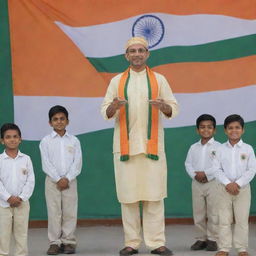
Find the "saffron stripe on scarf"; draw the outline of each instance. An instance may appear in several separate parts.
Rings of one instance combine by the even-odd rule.
[[[129,159],[129,145],[128,128],[128,124],[127,120],[128,116],[127,115],[128,111],[128,106],[122,106],[121,105],[120,112],[120,116],[119,114],[120,122],[120,147],[121,155],[120,159],[121,161],[125,161]],[[128,79],[130,77],[129,72],[129,67],[123,74],[121,77],[118,89],[118,97],[125,99],[127,95],[127,91]],[[129,103],[125,104],[127,105]]]
[[[153,107],[149,104],[148,132],[147,155],[150,158],[154,160],[158,160],[158,125],[159,111],[157,108]],[[128,102],[126,105],[121,107],[120,110],[120,148],[121,154],[120,161],[127,161],[129,158],[129,131]],[[149,67],[146,67],[147,74],[148,90],[148,96],[149,100],[151,99],[156,100],[158,96],[158,84],[154,72],[149,69]],[[128,68],[121,77],[118,88],[118,97],[128,100],[127,90],[129,82],[130,74],[130,68]]]
[[[150,137],[148,141],[147,148],[148,157],[154,160],[158,160],[158,127],[159,111],[156,107],[152,107],[151,112],[152,110],[151,121],[151,132]],[[148,84],[148,87],[151,87],[151,99],[156,100],[158,96],[158,84],[154,73],[149,67],[145,67],[147,68],[147,74],[149,78],[150,84]]]

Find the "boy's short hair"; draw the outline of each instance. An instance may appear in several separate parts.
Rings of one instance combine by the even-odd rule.
[[[244,120],[240,115],[236,114],[232,114],[232,115],[227,116],[224,121],[224,128],[226,129],[229,124],[233,122],[239,122],[242,128],[244,128]]]
[[[12,123],[6,123],[2,125],[1,130],[1,139],[5,138],[4,137],[5,132],[8,130],[16,130],[21,138],[21,132],[19,128],[16,124]]]
[[[197,129],[199,129],[199,126],[202,121],[212,121],[214,129],[215,127],[216,129],[216,120],[212,115],[208,114],[203,114],[201,115],[197,118],[196,123]]]
[[[55,105],[57,106],[54,106],[50,109],[48,114],[49,116],[49,120],[50,122],[52,118],[55,114],[59,113],[63,113],[66,117],[68,120],[68,112],[65,107],[59,105]]]

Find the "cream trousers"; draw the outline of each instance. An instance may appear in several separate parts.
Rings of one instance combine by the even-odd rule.
[[[200,183],[194,180],[192,182],[192,191],[193,213],[194,223],[196,227],[196,240],[206,241],[205,240],[217,241],[218,229],[218,215],[216,205],[216,199],[217,183],[215,180],[205,183]]]
[[[165,245],[165,233],[164,235],[165,227],[164,208],[164,204],[163,200],[158,201],[142,201],[143,215],[142,222],[144,239],[146,246],[153,250],[161,246]],[[121,204],[122,214],[122,219],[124,231],[125,239],[125,245],[133,248],[138,249],[142,241],[141,233],[142,227],[141,229],[140,206],[140,202],[135,202],[137,203]]]
[[[0,256],[10,255],[9,254],[10,245],[12,233],[14,238],[14,256],[24,256],[28,255],[27,240],[28,226],[29,214],[30,206],[28,201],[23,201],[19,207],[10,208],[10,207],[4,208],[0,206]]]
[[[48,216],[48,238],[51,244],[71,244],[76,245],[76,239],[74,234],[76,229],[77,219],[77,207],[78,203],[77,188],[77,183],[76,179],[69,183],[69,188],[65,190],[61,191],[58,190],[55,182],[53,182],[47,175],[45,183],[45,193],[47,206]]]
[[[248,244],[248,222],[250,206],[251,198],[250,184],[240,190],[239,194],[235,196],[228,193],[223,185],[219,184],[218,188],[219,194],[218,206],[219,210],[219,240],[218,244],[221,251],[224,251],[228,252],[232,247],[232,230],[233,216],[235,220],[233,235],[233,242],[234,246],[239,252],[246,251]]]

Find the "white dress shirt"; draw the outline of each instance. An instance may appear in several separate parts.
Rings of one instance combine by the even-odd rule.
[[[44,137],[41,141],[39,146],[40,148],[42,162],[42,166],[43,170],[54,182],[58,182],[62,177],[66,177],[70,181],[76,178],[80,174],[82,166],[82,156],[80,142],[75,136],[71,135],[66,132],[63,136],[58,135],[54,130],[52,133]]]
[[[136,155],[142,153],[147,154],[147,146],[148,138],[147,140],[148,122],[148,108],[149,104],[148,99],[148,86],[146,69],[140,72],[136,72],[130,69],[130,78],[127,92],[128,96],[129,128],[129,155]],[[154,72],[159,86],[159,93],[158,97],[164,100],[172,109],[172,114],[171,118],[175,117],[178,113],[178,104],[167,81],[163,75]],[[118,88],[120,79],[123,74],[117,74],[111,81],[101,107],[101,113],[106,120],[109,119],[106,114],[107,109],[115,97],[118,97]],[[114,154],[120,152],[120,134],[119,111],[116,111],[115,115],[110,119],[115,118],[115,125],[113,145]],[[164,132],[161,118],[159,118],[158,131],[158,152],[164,152]],[[159,117],[164,116],[162,117],[169,118],[161,113]]]
[[[243,187],[250,183],[254,176],[256,172],[256,164],[255,155],[252,147],[241,140],[233,146],[227,141],[226,143],[222,144],[220,148],[216,158],[214,162],[215,176],[218,181],[223,184],[226,185],[232,182],[236,183],[241,187]]]
[[[195,171],[204,171],[208,180],[209,181],[215,178],[214,176],[213,163],[214,160],[216,156],[216,153],[218,149],[221,145],[222,144],[214,140],[214,138],[211,138],[207,143],[203,145],[201,142],[201,140],[191,146],[188,152],[185,163],[186,170],[189,175],[194,180],[196,175]]]
[[[0,156],[0,206],[6,208],[11,205],[6,201],[12,196],[16,196],[20,197],[23,201],[27,201],[33,193],[35,182],[34,172],[31,160],[29,156],[18,151],[17,157],[13,158],[9,156],[4,151]]]

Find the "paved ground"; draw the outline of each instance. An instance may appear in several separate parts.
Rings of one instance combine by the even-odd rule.
[[[97,226],[93,227],[85,227],[77,229],[77,240],[78,238],[77,256],[118,256],[118,252],[123,246],[123,234],[121,226],[113,226],[109,227],[103,226]],[[212,256],[216,253],[212,252],[200,251],[194,252],[189,250],[190,245],[194,242],[193,238],[194,230],[193,225],[168,225],[166,228],[167,244],[173,251],[175,256]],[[39,256],[46,255],[45,253],[48,247],[47,234],[47,230],[43,228],[38,229],[29,229],[29,256]],[[251,256],[256,256],[256,224],[250,224],[250,247],[249,251]],[[140,250],[140,254],[137,256],[150,256],[149,252],[143,244]],[[233,251],[229,256],[235,256],[238,254]]]

